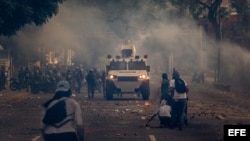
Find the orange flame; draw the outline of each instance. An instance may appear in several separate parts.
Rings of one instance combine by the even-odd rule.
[[[148,106],[147,107],[151,106],[151,102],[149,101],[145,101],[144,104],[144,106]]]

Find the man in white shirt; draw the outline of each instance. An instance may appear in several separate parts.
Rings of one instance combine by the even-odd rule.
[[[187,94],[189,90],[188,85],[187,87],[187,82],[181,78],[180,77],[179,73],[176,70],[173,74],[173,78],[174,79],[170,80],[170,91],[173,98],[172,107],[172,121],[174,125],[178,126],[179,130],[182,130],[184,125],[185,118],[185,114],[187,107]],[[185,85],[186,92],[177,92],[175,84],[175,81],[179,80],[177,79],[182,79],[184,81]]]

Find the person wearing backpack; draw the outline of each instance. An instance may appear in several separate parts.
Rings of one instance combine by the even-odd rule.
[[[71,90],[69,82],[65,80],[61,80],[63,81],[58,82],[55,94],[54,94],[53,98],[52,98],[43,104],[44,109],[44,113],[42,117],[42,124],[41,122],[42,130],[41,128],[44,141],[84,141],[84,130],[82,116],[82,112],[79,104],[77,101],[70,97],[72,93]]]
[[[189,89],[187,85],[187,82],[180,77],[179,72],[175,70],[173,74],[173,78],[174,79],[170,80],[170,92],[172,96],[173,100],[172,105],[172,121],[174,124],[174,126],[178,126],[179,130],[182,130],[186,119],[187,101],[187,96]]]

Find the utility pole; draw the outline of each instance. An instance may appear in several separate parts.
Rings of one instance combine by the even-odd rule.
[[[220,79],[221,69],[221,47],[222,33],[222,22],[220,12],[219,14],[219,40],[217,40],[218,48],[218,55],[217,60],[218,58],[217,63],[218,66],[217,67],[217,81],[219,84],[221,77]]]
[[[202,25],[200,25],[200,70],[203,71],[204,67],[204,63],[203,50],[203,40],[202,29]]]
[[[173,53],[172,52],[169,56],[169,74],[172,74],[174,66],[173,56],[174,57]]]

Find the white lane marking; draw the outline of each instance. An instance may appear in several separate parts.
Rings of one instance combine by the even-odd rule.
[[[156,141],[156,139],[154,135],[149,135],[150,141]]]
[[[41,136],[37,136],[33,138],[32,141],[38,141],[39,140]]]

